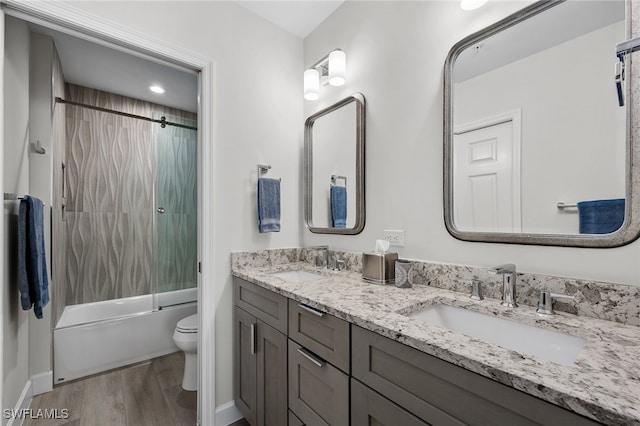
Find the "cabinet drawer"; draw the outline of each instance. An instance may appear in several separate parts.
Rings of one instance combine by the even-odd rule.
[[[236,277],[233,277],[234,289],[234,304],[282,333],[287,334],[287,298],[274,292],[261,287]]]
[[[356,380],[351,379],[351,426],[369,426],[373,425],[388,426],[394,426],[398,425],[407,426],[430,426],[418,418],[366,386]]]
[[[289,339],[289,408],[306,426],[324,426],[328,425],[345,426],[349,425],[349,380],[347,375]]]
[[[532,425],[537,424],[594,425],[598,423],[572,412],[429,355],[354,325],[352,332],[352,362],[353,376],[365,384],[429,423],[443,425],[479,424]]]
[[[289,337],[309,350],[345,372],[349,373],[350,337],[350,324],[336,317],[292,300],[289,300]]]
[[[304,425],[300,419],[296,417],[294,413],[289,410],[288,413],[288,426],[304,426]]]

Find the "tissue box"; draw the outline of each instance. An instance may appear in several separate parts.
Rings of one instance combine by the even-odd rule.
[[[395,279],[395,262],[398,258],[398,253],[363,253],[363,280],[370,283],[385,284],[394,283]]]

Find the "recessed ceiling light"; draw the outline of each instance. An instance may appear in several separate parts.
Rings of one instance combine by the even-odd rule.
[[[153,92],[158,94],[162,94],[165,93],[165,90],[161,87],[157,85],[153,85],[148,88]]]

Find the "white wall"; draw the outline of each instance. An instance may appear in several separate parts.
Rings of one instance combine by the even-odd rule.
[[[486,73],[454,85],[454,127],[462,126],[517,109],[522,111],[522,233],[579,233],[577,209],[562,211],[555,207],[559,201],[571,204],[581,201],[610,198],[625,198],[625,109],[619,107],[616,92],[611,82],[611,46],[624,39],[625,29],[623,20]]]
[[[29,192],[29,165],[28,150],[29,128],[29,29],[24,22],[7,17],[5,25],[5,73],[4,77],[5,123],[4,169],[3,174],[4,186],[3,191],[23,194]],[[20,298],[17,286],[16,255],[18,201],[4,202],[3,223],[5,234],[3,251],[4,255],[3,300],[2,312],[3,318],[3,395],[2,408],[14,408],[29,378],[29,315],[34,315],[29,311],[22,311],[20,304]],[[3,418],[3,425],[8,420]]]
[[[397,250],[402,257],[481,266],[493,266],[507,262],[515,263],[520,271],[566,276],[640,285],[639,256],[640,242],[616,249],[588,249],[460,242],[447,234],[443,218],[443,172],[442,167],[443,145],[443,65],[448,52],[457,41],[525,6],[531,2],[490,2],[482,8],[471,12],[462,11],[456,1],[446,2],[424,1],[420,2],[346,2],[304,40],[304,64],[309,66],[334,48],[341,48],[347,54],[347,85],[340,88],[327,87],[322,91],[320,102],[305,101],[305,117],[353,92],[361,91],[367,99],[366,183],[367,221],[364,232],[356,237],[317,235],[302,229],[302,245],[328,244],[337,249],[367,251],[373,249],[374,239],[381,238],[383,229],[405,229],[405,246]]]
[[[275,247],[293,247],[299,244],[299,225],[302,221],[300,204],[302,135],[302,41],[241,7],[229,2],[167,2],[145,2],[78,2],[73,5],[106,19],[215,60],[214,79],[214,146],[215,166],[214,175],[216,190],[213,203],[215,211],[214,225],[215,259],[202,259],[214,264],[215,282],[202,284],[216,286],[217,299],[200,301],[216,311],[216,406],[232,401],[232,338],[232,293],[229,255],[231,251]],[[282,178],[282,225],[280,233],[262,234],[257,233],[256,184],[258,163],[272,164],[268,176]]]

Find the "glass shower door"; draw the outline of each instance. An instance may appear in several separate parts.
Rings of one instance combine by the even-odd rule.
[[[163,128],[160,124],[153,124],[153,138],[156,157],[154,198],[156,211],[154,216],[155,236],[155,266],[154,271],[155,293],[155,307],[160,309],[197,301],[197,138],[197,131],[189,129],[167,125]],[[196,121],[175,117],[166,116],[167,121],[196,127]]]

